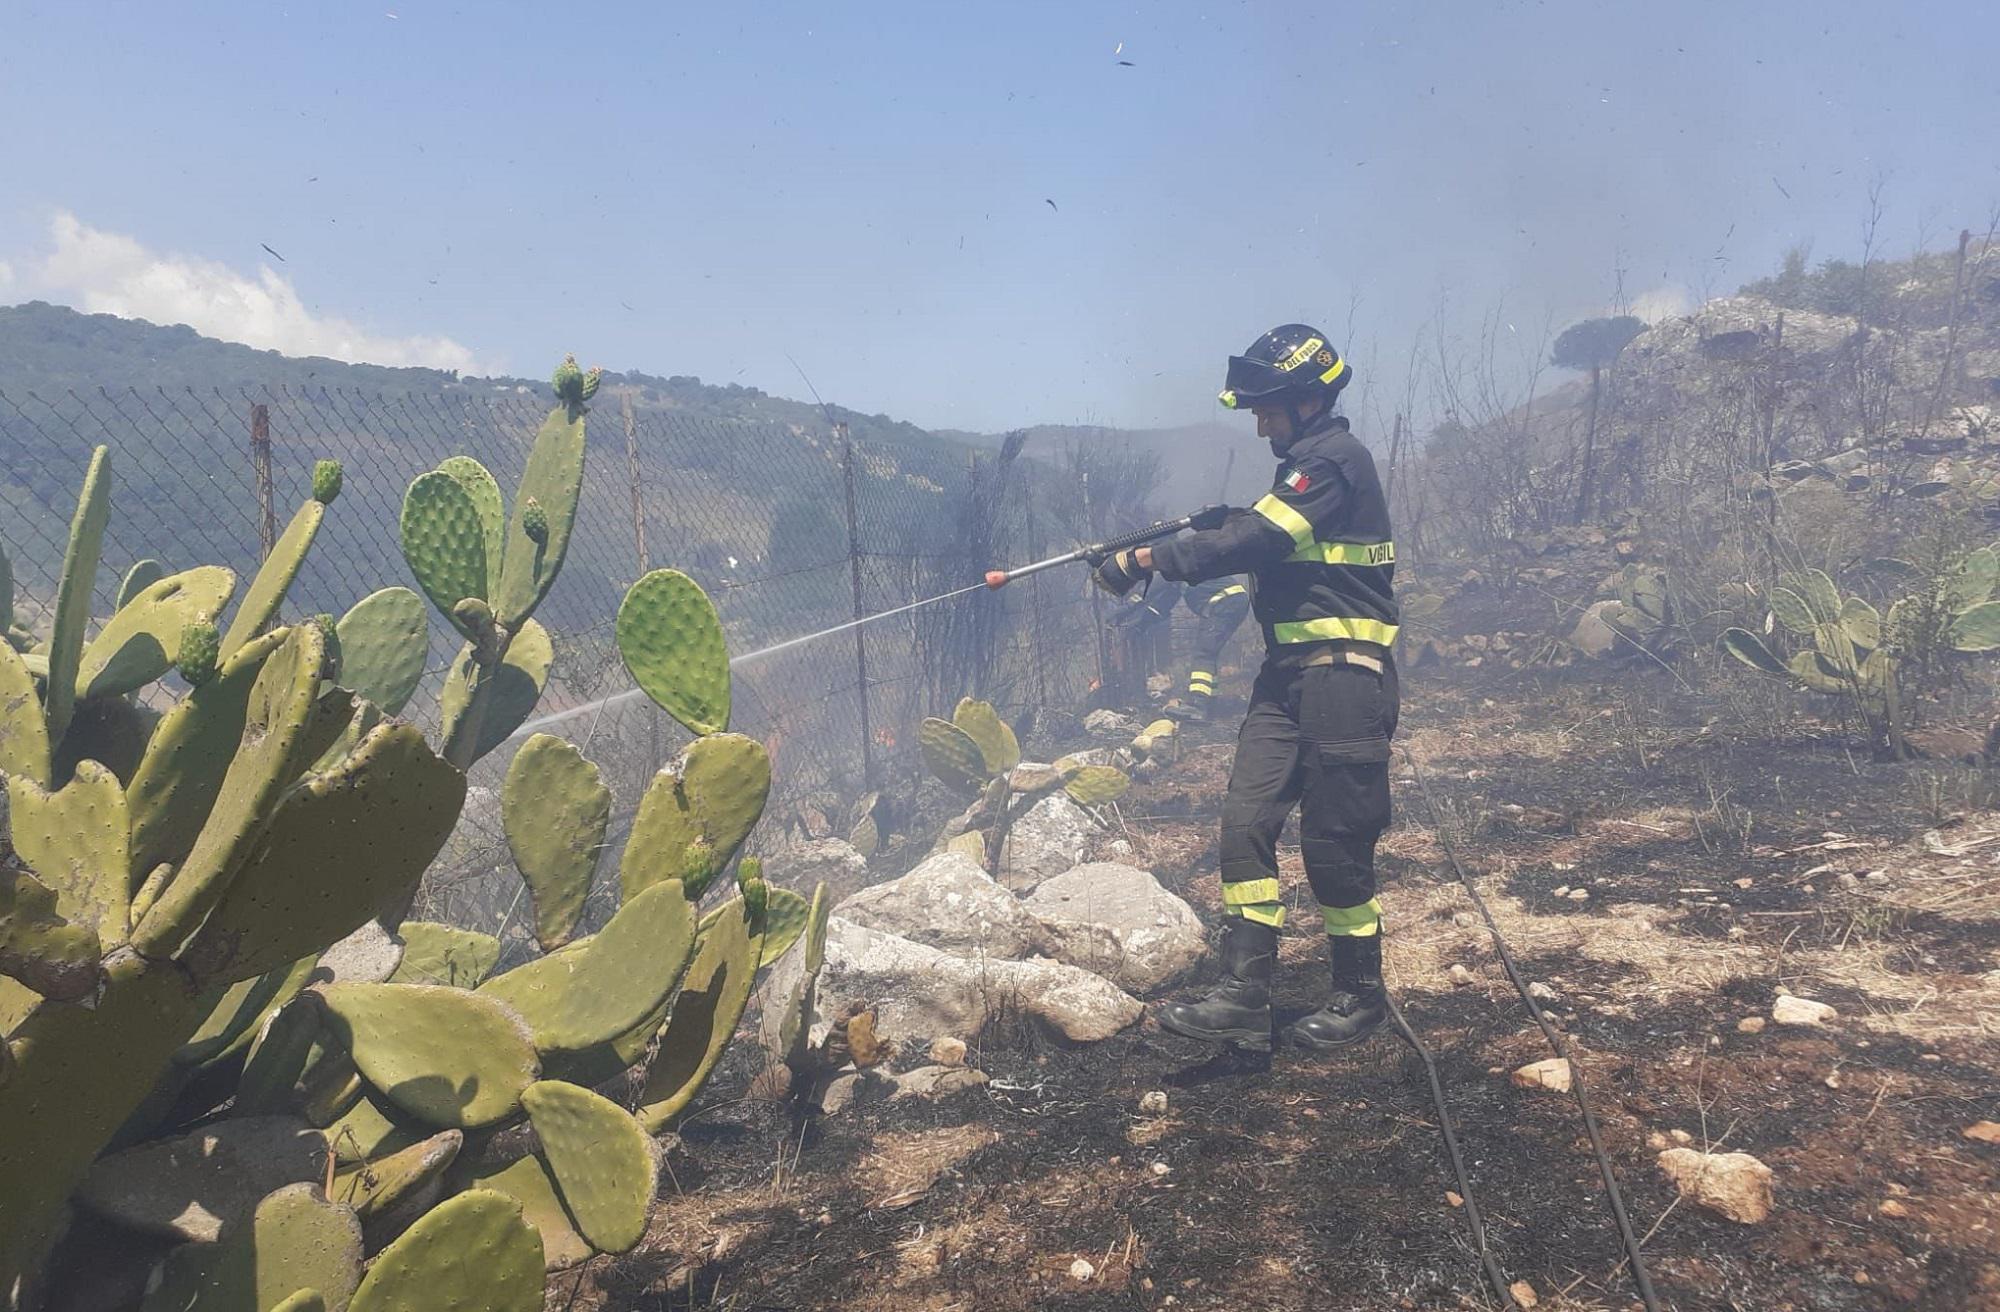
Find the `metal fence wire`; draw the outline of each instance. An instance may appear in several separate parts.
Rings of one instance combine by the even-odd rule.
[[[558,657],[539,713],[586,707],[562,726],[602,767],[626,816],[649,778],[685,741],[685,733],[641,697],[589,708],[589,702],[631,688],[614,643],[614,617],[627,586],[649,568],[674,567],[694,577],[716,602],[733,652],[741,653],[977,582],[986,568],[1064,549],[1101,525],[1077,483],[1078,454],[993,452],[939,442],[850,441],[841,429],[707,417],[659,403],[657,395],[607,385],[593,404],[583,494],[563,573],[537,616],[552,634]],[[90,450],[111,448],[112,512],[96,587],[95,613],[109,615],[123,571],[149,557],[171,570],[222,563],[248,583],[272,533],[308,494],[315,460],[340,459],[345,486],[287,599],[288,615],[339,614],[379,587],[413,584],[399,548],[398,518],[409,481],[452,455],[473,455],[511,490],[549,403],[526,388],[477,389],[377,395],[344,389],[142,389],[0,393],[0,535],[13,564],[16,618],[43,631]],[[1100,617],[1082,569],[920,610],[737,666],[733,728],[763,740],[774,757],[774,796],[764,841],[844,827],[845,805],[866,787],[886,787],[920,772],[916,725],[971,692],[1028,725],[1081,707],[1102,671]],[[498,842],[497,786],[509,754],[504,748],[479,764],[461,835],[472,846]],[[460,640],[433,615],[429,675],[405,716],[436,732],[436,693]]]

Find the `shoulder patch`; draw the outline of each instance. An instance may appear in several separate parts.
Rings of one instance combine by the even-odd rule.
[[[1297,467],[1281,473],[1279,481],[1292,492],[1299,493],[1307,491],[1312,482],[1311,476]]]

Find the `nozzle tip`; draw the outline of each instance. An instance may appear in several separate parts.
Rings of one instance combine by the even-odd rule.
[[[987,571],[985,578],[985,585],[991,589],[997,589],[1005,585],[1010,580],[1007,571],[997,570]]]

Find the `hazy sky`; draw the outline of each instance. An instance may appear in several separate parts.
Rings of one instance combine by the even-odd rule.
[[[0,303],[36,297],[161,320],[293,352],[541,374],[566,349],[589,361],[802,394],[788,351],[829,399],[931,425],[995,429],[1031,422],[1178,423],[1212,417],[1223,359],[1271,324],[1299,317],[1330,329],[1366,379],[1395,379],[1414,333],[1440,313],[1459,328],[1500,302],[1523,337],[1606,306],[1622,261],[1628,295],[1664,308],[1767,272],[1790,243],[1812,241],[1817,256],[1857,254],[1869,182],[1885,179],[1885,239],[1895,254],[1983,223],[2000,195],[2000,94],[1989,5],[1456,3],[560,4],[10,3],[0,50],[0,121],[9,125],[0,212]]]

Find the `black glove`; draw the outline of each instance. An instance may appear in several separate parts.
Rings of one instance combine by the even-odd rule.
[[[1124,597],[1132,588],[1151,576],[1152,570],[1137,565],[1133,549],[1119,551],[1103,560],[1094,571],[1092,577],[1095,584],[1115,597]]]
[[[1219,528],[1225,521],[1231,510],[1230,506],[1217,504],[1202,507],[1188,516],[1190,525],[1194,530],[1208,530]]]

